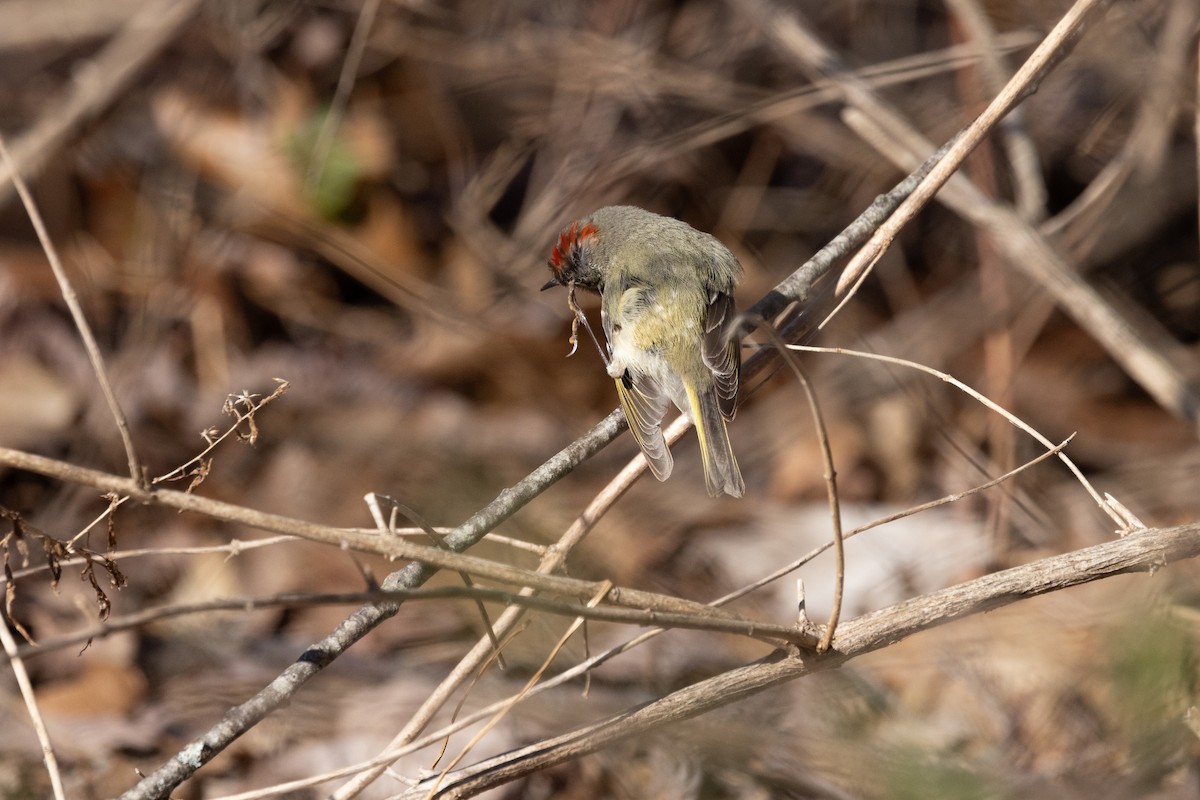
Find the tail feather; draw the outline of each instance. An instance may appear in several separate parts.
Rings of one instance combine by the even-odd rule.
[[[744,482],[730,443],[725,418],[721,411],[719,399],[714,385],[699,393],[693,385],[684,385],[700,448],[708,492],[715,497],[724,493],[734,497],[741,497],[744,493]]]

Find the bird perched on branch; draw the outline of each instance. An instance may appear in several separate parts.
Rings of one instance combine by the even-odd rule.
[[[745,486],[729,440],[726,421],[733,419],[739,382],[740,346],[734,335],[735,315],[732,291],[743,271],[736,257],[719,240],[680,221],[631,206],[604,207],[564,228],[547,261],[553,277],[542,288],[566,286],[577,321],[587,322],[572,299],[575,286],[600,294],[603,327],[607,343],[607,372],[615,379],[621,405],[631,430],[658,481],[665,480],[672,471],[673,461],[660,427],[670,400],[686,415],[696,428],[709,494],[742,497]]]

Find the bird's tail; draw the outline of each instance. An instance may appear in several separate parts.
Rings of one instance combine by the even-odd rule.
[[[726,421],[721,411],[715,384],[702,391],[685,382],[685,389],[700,448],[708,492],[715,497],[724,493],[734,497],[741,497],[744,493],[744,482],[729,440]]]

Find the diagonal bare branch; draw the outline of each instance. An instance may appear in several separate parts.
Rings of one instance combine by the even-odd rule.
[[[636,709],[467,767],[444,777],[434,798],[466,798],[562,762],[593,752],[613,742],[691,718],[809,674],[837,668],[852,659],[898,642],[912,635],[962,618],[1000,608],[1027,598],[1121,574],[1152,571],[1164,565],[1200,555],[1200,522],[1171,528],[1146,530],[1126,537],[995,573],[843,622],[831,651],[824,655],[777,652],[767,658],[698,682]],[[429,797],[432,781],[424,780],[400,796],[406,800]]]

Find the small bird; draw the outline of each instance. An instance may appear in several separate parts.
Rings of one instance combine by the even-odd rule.
[[[732,337],[735,315],[732,291],[743,270],[735,255],[716,238],[680,221],[631,206],[606,206],[564,228],[547,261],[553,276],[542,290],[555,286],[580,287],[600,294],[602,322],[608,348],[608,374],[615,379],[621,405],[631,430],[658,481],[667,480],[674,464],[660,426],[671,400],[696,427],[709,495],[743,496],[745,485],[729,441],[726,422],[734,417],[739,380],[740,346]]]

